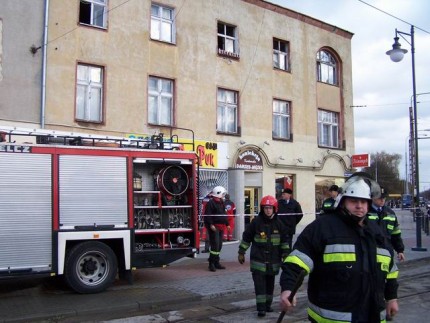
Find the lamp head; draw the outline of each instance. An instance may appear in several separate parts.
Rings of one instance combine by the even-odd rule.
[[[390,56],[390,59],[394,62],[399,62],[403,59],[404,55],[404,54],[408,52],[406,49],[402,49],[401,46],[401,45],[398,40],[399,40],[399,37],[395,36],[397,37],[394,37],[394,44],[392,45],[393,49],[386,52],[386,54]]]

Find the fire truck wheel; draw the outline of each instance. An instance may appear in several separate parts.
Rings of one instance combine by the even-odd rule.
[[[103,243],[94,241],[89,241],[77,245],[72,248],[68,254],[65,265],[65,271],[64,275],[67,283],[74,290],[79,293],[97,293],[105,290],[112,284],[116,276],[118,267],[116,255],[115,254],[110,247]]]

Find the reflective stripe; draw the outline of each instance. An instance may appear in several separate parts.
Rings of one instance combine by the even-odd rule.
[[[397,219],[393,216],[388,215],[384,217],[383,220],[393,222]]]
[[[390,224],[387,224],[387,229],[392,230],[394,229],[394,225]]]
[[[308,315],[316,321],[320,323],[342,323],[351,322],[352,318],[352,313],[346,312],[341,312],[333,311],[321,308],[309,302]]]
[[[290,254],[284,261],[284,263],[292,263],[297,265],[305,270],[308,274],[313,270],[314,264],[312,259],[304,253],[301,252],[297,250],[293,250]]]
[[[210,250],[210,254],[217,256],[221,255],[220,254],[220,252],[218,252]]]
[[[323,257],[323,261],[326,263],[333,262],[346,262],[356,261],[355,246],[356,245],[346,244],[336,244],[332,245],[326,245]]]
[[[251,260],[250,265],[251,269],[257,270],[262,272],[266,272],[266,264],[259,262]]]
[[[388,273],[389,271],[389,267],[391,260],[391,255],[387,249],[377,248],[377,262],[380,263],[381,263],[381,270]]]
[[[239,248],[244,248],[242,249],[246,250],[250,247],[250,243],[248,243],[242,240],[240,244]]]
[[[372,220],[377,220],[378,218],[378,216],[376,215],[368,215],[368,218]]]
[[[351,322],[352,318],[352,313],[344,312],[340,312],[323,309],[309,302],[309,307],[307,310],[309,316],[319,323],[342,323]],[[380,323],[385,323],[386,313],[385,309],[380,312]]]
[[[394,263],[390,271],[387,275],[387,279],[394,279],[398,278],[399,275],[399,271],[397,266],[396,263]]]

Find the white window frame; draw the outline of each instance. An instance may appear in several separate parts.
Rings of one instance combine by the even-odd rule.
[[[317,81],[333,85],[338,85],[338,78],[337,73],[338,69],[337,66],[337,62],[335,58],[331,53],[326,50],[320,50],[317,54]]]
[[[318,145],[320,146],[332,148],[339,148],[339,113],[318,109]]]
[[[230,134],[238,134],[238,92],[221,88],[218,88],[217,93],[217,132],[225,133]]]
[[[78,121],[101,123],[103,120],[103,104],[104,82],[104,68],[100,66],[96,66],[85,64],[77,64],[76,85],[76,113],[75,117]]]
[[[175,37],[175,13],[173,8],[167,7],[157,4],[152,3],[151,6],[151,39],[174,44],[176,40]]]
[[[289,101],[274,99],[273,102],[273,110],[272,129],[272,133],[273,139],[277,139],[290,140],[291,138],[291,122],[290,124],[291,116],[290,103]]]
[[[289,57],[289,42],[274,38],[273,41],[273,67],[281,70],[288,71],[290,70]],[[281,44],[285,44],[285,50],[284,52],[281,48]]]
[[[238,34],[237,30],[237,26],[236,26],[219,21],[217,23],[217,38],[218,54],[223,56],[227,56],[235,58],[239,58]],[[233,34],[228,33],[228,28],[233,28]],[[220,44],[220,39],[223,39],[222,44]],[[220,27],[222,27],[222,32],[220,32]],[[228,46],[225,44],[232,44]]]
[[[163,78],[152,76],[150,76],[148,80],[148,123],[158,125],[173,126],[174,124],[173,120],[174,102],[174,81],[170,79]],[[151,85],[154,81],[156,86],[152,87]],[[166,106],[166,102],[168,103]]]
[[[80,0],[80,3],[87,3],[91,6],[90,11],[90,22],[88,23],[80,21],[80,24],[88,25],[100,28],[102,28],[106,29],[107,27],[107,20],[108,4],[108,0]],[[100,13],[99,10],[102,10],[102,16],[103,14],[101,25],[96,23],[98,23],[98,17]],[[82,9],[81,7],[80,10]]]

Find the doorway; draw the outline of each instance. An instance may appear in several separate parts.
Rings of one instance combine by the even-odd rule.
[[[249,224],[252,220],[258,213],[259,211],[258,207],[259,199],[259,188],[254,188],[246,187],[244,191],[244,201],[245,225]]]

